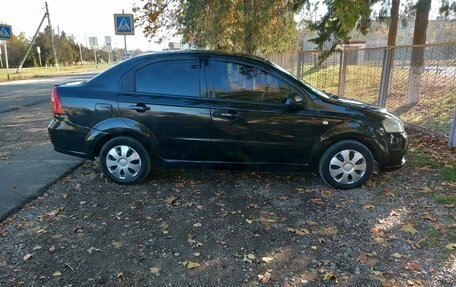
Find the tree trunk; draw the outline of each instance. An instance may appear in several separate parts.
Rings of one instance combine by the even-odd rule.
[[[413,105],[419,102],[420,97],[421,81],[421,76],[423,72],[424,68],[424,57],[425,47],[413,47],[412,50],[410,62],[410,67],[408,81],[408,89],[406,101],[407,105]],[[429,13],[431,5],[431,0],[419,0],[416,6],[416,14],[414,30],[413,41],[413,45],[422,45],[426,43],[426,34],[427,30]]]
[[[254,6],[254,0],[244,0],[244,38],[243,52],[247,54],[254,54],[255,50],[255,46],[253,42],[253,36]]]
[[[392,0],[392,5],[390,14],[391,14],[390,24],[389,25],[388,40],[387,45],[388,47],[395,46],[396,44],[396,40],[398,24],[399,12],[400,0]]]
[[[400,0],[392,0],[392,4],[390,12],[390,19],[388,37],[387,46],[391,48],[391,58],[390,65],[388,65],[389,72],[389,83],[387,83],[387,90],[386,92],[387,96],[390,95],[392,87],[393,73],[394,68],[395,50],[397,34],[399,15]]]

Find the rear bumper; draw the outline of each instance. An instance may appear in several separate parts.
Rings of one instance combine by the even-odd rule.
[[[48,133],[51,141],[56,151],[62,153],[83,158],[90,159],[90,156],[86,154],[84,147],[87,134],[92,130],[89,128],[71,123],[71,122],[66,115],[56,115],[53,119],[48,126]]]

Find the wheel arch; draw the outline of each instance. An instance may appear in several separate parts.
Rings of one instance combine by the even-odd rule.
[[[158,142],[155,136],[147,127],[140,123],[130,119],[116,118],[111,118],[101,122],[92,128],[86,137],[85,142],[85,153],[92,159],[98,156],[104,144],[115,137],[124,136],[129,136],[139,141],[148,151],[150,155],[157,151],[157,146]]]
[[[375,137],[371,136],[367,136],[366,133],[356,131],[346,132],[341,131],[339,132],[321,136],[312,148],[311,157],[311,162],[314,168],[317,168],[320,159],[324,152],[331,146],[343,140],[352,140],[357,141],[364,145],[369,149],[373,156],[374,160],[381,164],[382,162],[383,146]]]

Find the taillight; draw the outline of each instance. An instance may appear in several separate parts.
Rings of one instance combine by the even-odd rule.
[[[66,113],[65,112],[58,96],[58,91],[57,93],[58,87],[56,86],[54,86],[52,90],[51,99],[52,114],[58,114],[62,115]]]

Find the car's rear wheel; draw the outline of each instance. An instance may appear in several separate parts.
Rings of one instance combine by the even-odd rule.
[[[149,154],[143,145],[138,141],[130,137],[120,136],[110,140],[102,147],[99,158],[101,169],[105,176],[117,183],[122,184],[135,184],[140,182],[149,174],[151,163]]]
[[[334,144],[327,149],[320,158],[319,167],[319,171],[320,175],[325,182],[331,186],[340,189],[350,189],[360,187],[368,180],[372,173],[373,169],[373,158],[372,154],[368,148],[360,142],[352,140],[344,140]]]

